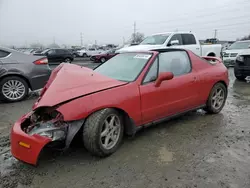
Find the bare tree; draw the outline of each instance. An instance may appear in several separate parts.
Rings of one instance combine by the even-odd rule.
[[[250,40],[250,35],[248,35],[240,39],[241,41],[246,40]]]
[[[137,33],[133,33],[131,37],[131,43],[133,44],[137,44],[141,42],[142,42],[142,41],[144,38],[144,34],[139,32],[135,32]]]
[[[30,44],[30,47],[33,48],[38,48],[43,49],[44,48],[44,44],[43,46],[42,44],[37,42],[38,43],[34,43]]]

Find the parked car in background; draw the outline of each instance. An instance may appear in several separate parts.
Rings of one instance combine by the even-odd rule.
[[[87,53],[86,50],[87,52],[86,48],[83,48],[79,50],[78,49],[77,53],[79,57],[87,57]]]
[[[61,64],[55,69],[37,101],[33,106],[32,111],[21,117],[14,125],[11,132],[11,151],[13,156],[20,160],[34,165],[37,164],[39,153],[47,144],[56,147],[56,142],[64,149],[68,148],[77,133],[82,136],[83,143],[86,149],[92,154],[101,157],[109,156],[117,150],[122,142],[124,134],[133,135],[142,127],[156,124],[196,109],[203,109],[209,113],[216,114],[220,112],[224,106],[227,98],[227,90],[229,82],[227,69],[218,57],[207,57],[201,58],[190,51],[179,49],[160,49],[152,51],[123,53],[117,55],[93,70],[72,64]]]
[[[90,57],[94,55],[101,54],[99,53],[105,52],[103,50],[99,50],[94,48],[89,48],[86,52],[87,56]]]
[[[236,57],[237,57],[239,53],[243,52],[247,49],[249,49],[250,45],[250,40],[245,40],[247,41],[238,41],[234,43],[229,47],[228,48],[228,49],[222,52],[223,57],[223,61],[226,66],[234,66],[235,64]]]
[[[71,49],[67,49],[73,56],[74,58],[78,56],[77,50],[70,48]]]
[[[23,100],[29,93],[29,88],[31,91],[43,88],[49,78],[51,71],[48,65],[48,59],[42,56],[38,56],[28,55],[18,51],[10,49],[0,47],[0,99],[9,102],[14,102]]]
[[[117,52],[135,51],[142,50],[151,50],[161,48],[159,49],[170,48],[168,47],[175,48],[179,48],[186,49],[190,50],[199,56],[204,56],[221,57],[222,44],[217,44],[201,45],[198,39],[193,33],[189,32],[167,32],[169,33],[164,33],[156,34],[146,37],[141,43],[135,46],[126,47],[119,50]]]
[[[90,60],[98,63],[101,62],[99,63],[103,63],[105,62],[116,55],[118,54],[115,52],[117,50],[113,49],[115,50],[111,50],[103,52],[97,55],[92,55],[90,58]]]
[[[244,81],[248,75],[249,77],[250,75],[250,49],[245,49],[247,50],[244,50],[239,53],[238,53],[235,64],[234,70],[234,74],[237,79],[240,80]]]
[[[74,59],[74,56],[73,55],[69,50],[65,49],[47,49],[45,50],[40,53],[37,53],[33,55],[40,56],[46,56],[48,59],[49,64],[59,64],[63,62],[67,63],[71,63]]]

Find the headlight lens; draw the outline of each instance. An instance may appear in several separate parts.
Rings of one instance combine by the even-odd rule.
[[[236,60],[242,62],[244,62],[244,57],[239,55],[240,56],[237,56]]]

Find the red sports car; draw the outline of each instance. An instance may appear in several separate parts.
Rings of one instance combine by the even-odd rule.
[[[102,157],[110,155],[117,150],[121,143],[124,134],[133,135],[142,127],[158,123],[184,113],[198,109],[203,109],[209,113],[219,113],[222,109],[227,98],[228,76],[228,72],[221,60],[213,57],[207,57],[201,58],[189,51],[181,49],[162,49],[158,50],[143,52],[132,52],[119,54],[100,66],[93,70],[76,65],[70,64],[61,64],[53,71],[49,80],[40,95],[31,112],[21,117],[14,125],[11,132],[11,151],[14,157],[20,160],[36,165],[40,151],[46,146],[51,147],[57,147],[56,143],[63,145],[63,149],[68,148],[75,135],[79,132],[82,136],[83,142],[85,147],[91,154]]]
[[[106,52],[100,54],[94,55],[90,57],[90,60],[98,63],[103,63],[105,62],[116,55],[118,54],[115,52],[117,50],[113,49],[115,50],[110,50]]]

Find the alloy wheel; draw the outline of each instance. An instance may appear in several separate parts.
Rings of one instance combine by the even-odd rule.
[[[17,100],[21,98],[25,95],[25,87],[23,83],[21,81],[17,80],[11,80],[7,81],[7,82],[3,84],[2,89],[2,93],[7,99],[12,100]]]
[[[102,127],[100,137],[101,143],[103,148],[107,149],[108,150],[113,148],[117,143],[119,139],[121,132],[121,124],[120,120],[118,116],[114,114],[110,114],[105,120]]]

